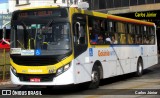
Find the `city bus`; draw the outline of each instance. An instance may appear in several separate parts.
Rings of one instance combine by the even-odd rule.
[[[70,7],[50,6],[44,7],[23,9],[14,11],[12,15],[11,24],[10,49],[10,60],[11,66],[10,70],[11,80],[13,84],[22,85],[37,85],[52,86],[65,85],[85,83],[89,83],[88,88],[98,88],[101,79],[103,79],[116,76],[130,73],[135,72],[137,76],[141,76],[143,74],[143,70],[153,65],[157,64],[158,60],[157,53],[156,27],[154,23],[132,19],[107,14],[103,13],[76,8]]]

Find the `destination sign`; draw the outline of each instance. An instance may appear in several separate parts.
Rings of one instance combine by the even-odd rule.
[[[61,17],[67,17],[68,15],[67,14],[67,10],[65,9],[43,9],[39,10],[34,10],[26,11],[22,11],[18,13],[18,17],[21,18],[30,17],[39,16],[42,17],[40,16],[44,17],[42,16],[48,16]]]

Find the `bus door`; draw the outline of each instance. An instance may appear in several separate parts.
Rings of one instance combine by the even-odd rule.
[[[87,41],[87,30],[86,15],[78,14],[74,14],[73,17],[72,24],[73,30],[74,46],[74,56],[75,60],[74,61],[74,65],[76,65],[75,68],[76,76],[77,74],[76,79],[77,83],[83,82],[88,80],[86,79],[90,79],[89,68],[90,70],[89,66],[85,65],[88,63],[87,61],[89,57],[89,55],[88,57],[89,53],[87,53],[88,46]],[[81,78],[83,77],[85,76],[85,78]],[[79,74],[76,73],[78,72]]]

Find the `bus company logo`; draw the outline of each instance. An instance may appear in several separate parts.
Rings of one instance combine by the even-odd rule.
[[[43,71],[40,69],[37,70],[33,69],[28,69],[28,72],[33,72],[34,73],[38,72],[41,73]]]
[[[98,56],[110,56],[110,52],[107,50],[98,50]]]

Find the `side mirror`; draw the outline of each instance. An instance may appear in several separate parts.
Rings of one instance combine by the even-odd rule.
[[[6,37],[6,24],[7,26],[10,22],[10,21],[6,23],[2,26],[3,30],[3,36],[2,40],[6,43],[10,45],[10,41],[9,43],[6,39],[5,41]]]

